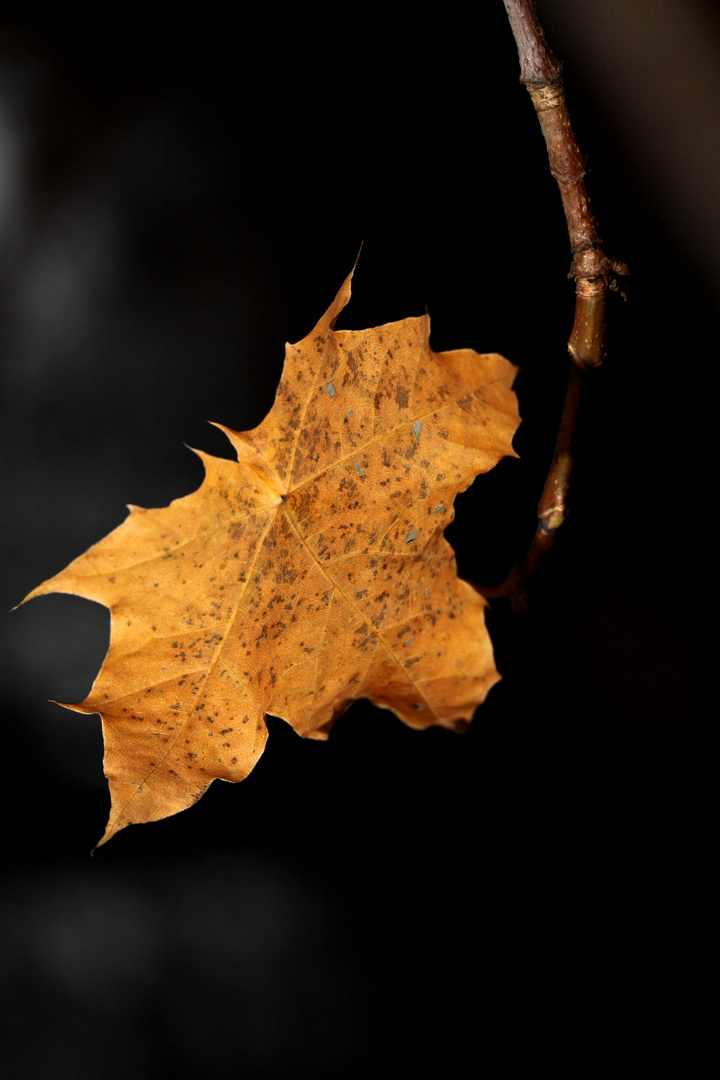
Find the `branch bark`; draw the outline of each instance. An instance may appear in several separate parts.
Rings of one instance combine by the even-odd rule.
[[[536,111],[548,152],[550,170],[558,184],[566,220],[572,255],[569,277],[575,280],[576,301],[574,321],[568,344],[571,362],[567,392],[553,458],[538,509],[538,523],[533,540],[524,558],[510,573],[502,585],[481,590],[487,597],[511,597],[514,609],[525,609],[529,584],[553,544],[555,536],[565,519],[573,461],[573,440],[586,373],[602,364],[606,350],[606,309],[608,292],[617,289],[616,277],[630,273],[625,265],[608,257],[604,251],[585,185],[585,159],[578,145],[565,100],[561,66],[548,45],[533,0],[503,0],[517,47],[520,64],[520,81],[526,86]]]

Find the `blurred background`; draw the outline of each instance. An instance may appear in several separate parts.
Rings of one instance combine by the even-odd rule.
[[[571,515],[525,615],[496,603],[488,617],[502,679],[465,735],[414,732],[362,702],[339,721],[327,744],[305,743],[272,717],[266,755],[242,786],[215,784],[193,809],[161,823],[128,829],[90,858],[108,815],[100,723],[50,703],[84,699],[108,647],[108,611],[72,596],[47,596],[2,617],[3,881],[0,897],[0,1066],[5,1077],[119,1077],[353,1078],[383,1065],[463,1075],[472,1060],[596,1062],[624,1036],[636,1054],[697,1046],[706,1015],[692,988],[704,964],[712,696],[718,449],[714,394],[720,278],[720,19],[715,5],[699,0],[542,0],[538,8],[565,72],[571,115],[588,162],[589,188],[607,250],[631,266],[626,302],[611,298],[611,354],[588,388]],[[351,302],[338,325],[357,329],[430,311],[433,348],[500,351],[520,367],[518,460],[506,460],[459,499],[451,536],[463,577],[497,583],[527,547],[562,405],[573,304],[565,221],[500,0],[477,6],[472,27],[455,3],[390,26],[387,10],[353,9],[330,23],[306,9],[281,18],[273,11],[240,31],[211,10],[195,23],[0,22],[0,350],[3,612],[122,521],[127,503],[159,507],[199,486],[202,467],[184,444],[230,456],[211,419],[241,430],[258,425],[272,403],[286,343],[304,337],[327,307],[363,245]]]

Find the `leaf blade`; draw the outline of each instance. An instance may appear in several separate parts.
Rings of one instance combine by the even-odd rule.
[[[516,369],[501,356],[464,350],[437,354],[430,349],[428,317],[408,319],[366,331],[334,331],[334,323],[350,296],[351,274],[311,334],[288,349],[274,406],[258,428],[240,433],[220,425],[236,451],[236,462],[200,453],[206,476],[197,491],[157,510],[134,507],[120,526],[25,599],[59,590],[105,603],[112,613],[110,650],[86,700],[73,708],[102,715],[112,806],[104,841],[130,823],[160,819],[193,804],[215,778],[237,781],[248,775],[261,755],[267,739],[266,715],[281,716],[302,736],[323,739],[350,702],[366,696],[416,729],[437,725],[461,731],[499,677],[484,619],[485,600],[457,576],[454,554],[442,532],[452,518],[454,497],[511,450],[519,417],[512,385]]]

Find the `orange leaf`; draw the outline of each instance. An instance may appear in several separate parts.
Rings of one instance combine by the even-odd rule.
[[[196,801],[215,778],[239,782],[253,769],[266,743],[266,714],[282,717],[302,736],[325,739],[335,719],[357,698],[369,698],[417,729],[435,725],[461,730],[498,677],[484,620],[484,599],[457,577],[454,553],[442,533],[452,518],[454,496],[509,453],[519,419],[512,384],[516,369],[500,356],[464,350],[435,354],[429,346],[429,318],[412,318],[364,331],[334,331],[335,319],[350,298],[351,274],[312,334],[288,349],[274,406],[259,427],[243,434],[222,427],[237,453],[237,462],[200,454],[207,474],[199,490],[160,509],[133,508],[119,527],[25,599],[52,592],[77,594],[107,605],[112,617],[110,649],[86,701],[68,708],[102,717],[112,808],[102,843],[123,827],[172,815]]]

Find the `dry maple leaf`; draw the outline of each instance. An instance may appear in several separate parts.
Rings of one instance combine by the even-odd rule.
[[[266,714],[283,718],[302,736],[325,739],[334,721],[357,698],[368,698],[416,729],[436,725],[461,730],[499,677],[484,622],[484,599],[457,575],[454,552],[443,536],[457,494],[508,454],[519,419],[512,384],[516,369],[501,356],[464,350],[435,354],[429,346],[429,318],[412,318],[364,331],[334,331],[335,320],[350,298],[351,273],[311,335],[288,348],[274,407],[258,428],[242,434],[222,427],[237,453],[237,462],[200,454],[207,474],[199,490],[157,510],[133,506],[122,525],[25,598],[56,592],[76,594],[107,605],[111,612],[110,650],[86,700],[67,708],[102,716],[112,807],[102,843],[128,824],[160,819],[193,804],[215,778],[236,782],[246,777],[261,756],[267,736]]]

